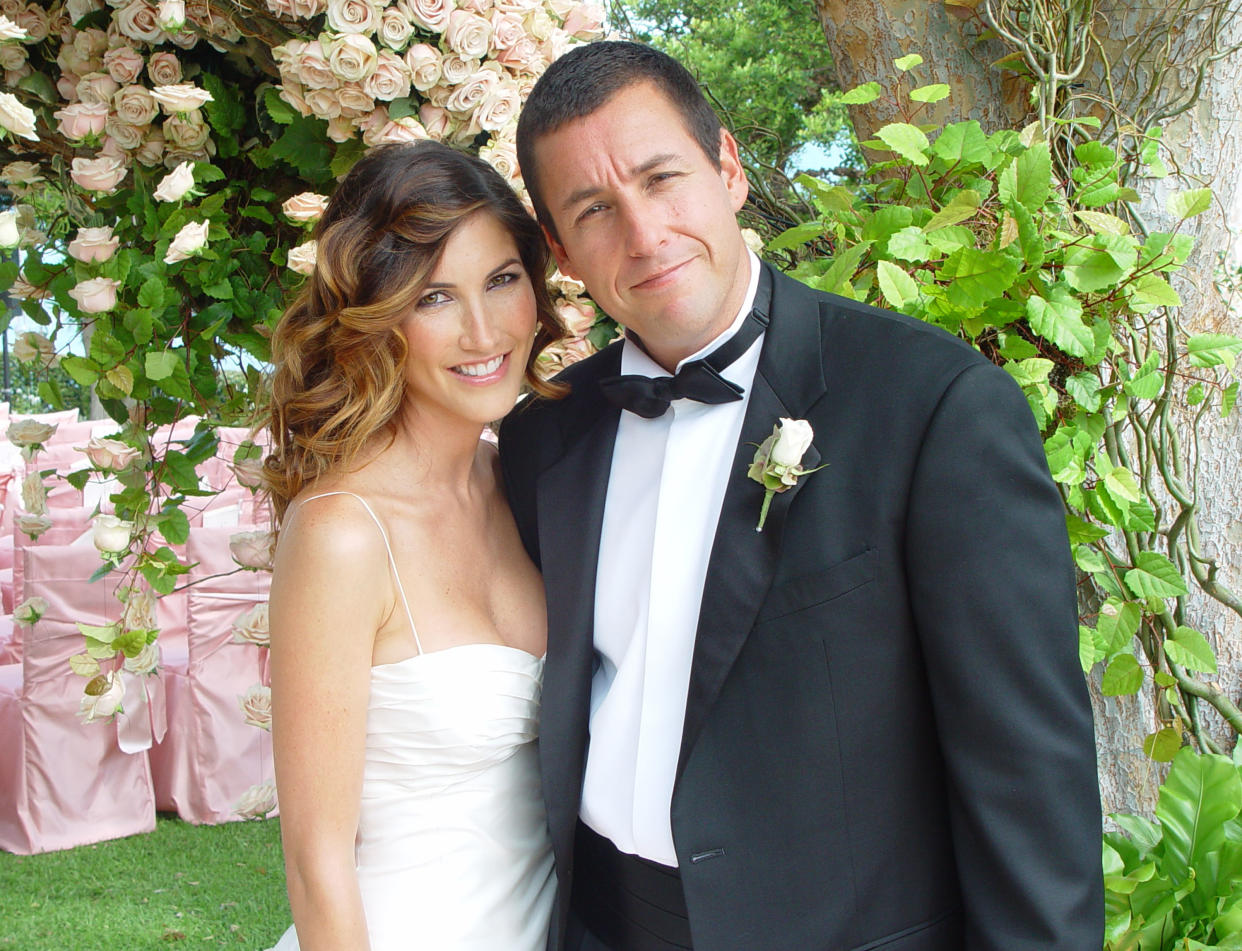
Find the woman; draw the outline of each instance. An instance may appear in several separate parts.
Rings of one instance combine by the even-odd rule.
[[[524,552],[502,492],[495,449],[479,437],[484,425],[511,410],[524,380],[544,392],[532,369],[539,351],[560,334],[544,282],[547,254],[537,226],[499,175],[488,164],[435,142],[380,147],[359,161],[337,189],[317,230],[318,264],[301,297],[284,316],[276,332],[271,428],[275,445],[265,470],[281,524],[270,598],[273,734],[289,895],[294,924],[277,949],[349,951],[543,949],[554,886],[534,742],[546,632],[541,579]]]

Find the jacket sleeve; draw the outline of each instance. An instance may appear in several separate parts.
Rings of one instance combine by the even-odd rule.
[[[989,364],[974,364],[952,380],[931,417],[912,478],[905,553],[912,607],[927,666],[938,733],[948,772],[952,832],[964,906],[967,951],[1091,951],[1103,945],[1103,904],[1100,810],[1091,706],[1078,659],[1075,575],[1066,534],[1063,505],[1049,475],[1039,435],[1023,393],[1005,372]]]

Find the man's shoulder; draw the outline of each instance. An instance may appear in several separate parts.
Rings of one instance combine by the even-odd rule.
[[[517,443],[534,438],[545,440],[550,432],[560,431],[571,425],[573,420],[592,417],[607,406],[596,383],[602,377],[619,372],[621,340],[617,340],[601,350],[569,366],[554,377],[554,382],[566,386],[568,391],[561,396],[543,397],[533,394],[522,400],[506,417],[501,426],[500,433],[502,445],[507,442]]]

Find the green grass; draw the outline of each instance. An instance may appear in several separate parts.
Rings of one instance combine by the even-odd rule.
[[[0,951],[143,951],[217,947],[263,949],[271,946],[290,923],[277,819],[199,826],[160,817],[154,833],[30,857],[0,852]]]

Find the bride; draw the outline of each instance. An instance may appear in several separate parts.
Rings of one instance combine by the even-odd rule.
[[[560,334],[544,282],[546,253],[540,232],[501,177],[486,163],[435,142],[382,146],[361,159],[337,189],[317,230],[317,269],[276,330],[271,422],[274,448],[265,471],[281,525],[270,601],[273,734],[289,897],[294,922],[276,951],[405,951],[537,951],[545,945],[554,881],[535,747],[546,631],[542,583],[521,544],[502,492],[495,449],[479,437],[484,425],[512,409],[523,381],[546,393],[533,368],[535,357]]]

